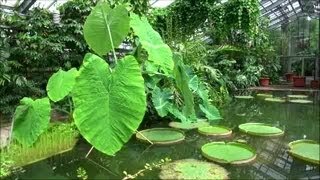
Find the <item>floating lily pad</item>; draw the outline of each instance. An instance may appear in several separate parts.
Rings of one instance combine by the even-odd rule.
[[[289,149],[289,154],[295,157],[304,161],[319,165],[320,163],[319,157],[320,147],[319,143],[315,142],[317,141],[307,140],[299,140],[291,142],[289,144],[290,151]]]
[[[198,131],[200,134],[212,136],[227,137],[231,136],[232,132],[232,130],[226,127],[220,126],[205,126],[207,127],[202,127],[198,128]]]
[[[281,98],[275,97],[277,98],[266,98],[265,101],[272,102],[284,103],[285,101],[286,100]]]
[[[136,138],[143,141],[148,142],[150,141],[154,143],[155,144],[165,145],[166,144],[172,144],[180,142],[184,140],[185,138],[184,132],[181,131],[177,129],[171,128],[151,128],[153,129],[148,129],[140,131],[141,132],[136,133]]]
[[[309,97],[306,95],[287,95],[288,98],[303,99],[307,99]]]
[[[201,148],[202,154],[202,155],[208,159],[219,163],[230,164],[244,164],[252,162],[256,158],[256,154],[255,150],[246,144],[242,143],[234,142],[224,143],[226,142],[214,142],[203,145]]]
[[[170,122],[169,125],[171,127],[179,129],[187,130],[196,129],[200,127],[210,126],[210,123],[205,121],[201,121],[193,123],[188,123],[174,122]]]
[[[240,117],[242,117],[246,116],[246,113],[237,113],[236,115]]]
[[[173,162],[165,165],[161,167],[161,171],[159,175],[160,180],[161,179],[178,179],[182,180],[189,179],[229,179],[228,177],[228,173],[226,169],[220,166],[213,163],[201,161],[193,159],[184,159],[182,160],[175,161]]]
[[[262,94],[256,94],[257,97],[263,99],[267,98],[271,98],[274,96],[271,94],[266,94],[260,93]]]
[[[313,102],[313,101],[302,99],[292,99],[294,100],[289,100],[289,102],[294,103],[307,104],[312,104]]]
[[[246,133],[250,135],[266,137],[273,137],[280,136],[284,134],[284,131],[276,127],[271,126],[267,124],[261,123],[247,123],[239,125],[239,127],[240,131]]]
[[[255,97],[248,95],[250,96],[234,96],[234,98],[239,99],[253,99]]]

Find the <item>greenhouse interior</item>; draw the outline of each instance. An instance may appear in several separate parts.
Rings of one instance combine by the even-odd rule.
[[[0,179],[123,179],[320,179],[320,151],[319,147],[320,97],[319,91],[320,0],[0,0]]]

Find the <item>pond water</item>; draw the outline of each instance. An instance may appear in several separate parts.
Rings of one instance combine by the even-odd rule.
[[[194,130],[186,132],[186,140],[182,143],[174,145],[162,146],[152,146],[139,142],[133,137],[114,157],[106,156],[97,151],[93,150],[87,159],[83,158],[90,148],[86,143],[80,142],[73,151],[59,155],[37,163],[24,167],[24,172],[12,175],[9,179],[77,179],[77,169],[80,167],[85,169],[89,179],[122,179],[124,176],[123,171],[133,174],[144,167],[145,163],[151,164],[167,157],[173,160],[192,158],[198,159],[206,161],[201,155],[200,149],[202,145],[209,142],[222,140],[227,141],[244,140],[257,150],[257,159],[253,164],[242,166],[238,166],[222,165],[230,172],[229,177],[239,179],[320,179],[319,167],[313,166],[292,158],[287,152],[287,144],[291,141],[304,138],[319,141],[319,94],[309,94],[309,99],[315,102],[312,104],[300,104],[268,102],[257,98],[249,100],[241,99],[235,99],[222,110],[222,114],[224,118],[219,124],[227,126],[233,129],[234,133],[232,137],[227,139],[218,139],[207,137],[200,135]],[[279,138],[259,138],[246,135],[239,132],[237,126],[247,122],[259,122],[268,123],[278,127],[285,131],[285,135]],[[158,179],[159,170],[155,169],[151,171],[146,171],[143,176],[139,176],[138,179]],[[273,96],[283,97],[287,94],[279,92],[273,92]],[[165,126],[157,123],[156,127]]]

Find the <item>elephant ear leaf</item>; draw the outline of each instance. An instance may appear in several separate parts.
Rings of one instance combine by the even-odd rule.
[[[163,41],[161,37],[158,32],[155,31],[149,23],[146,17],[141,17],[131,12],[130,16],[131,20],[130,21],[130,25],[132,28],[135,34],[139,37],[139,41],[144,49],[148,52],[148,60],[146,63],[147,66],[157,67],[153,69],[160,69],[165,74],[172,74],[173,69],[174,65],[172,57],[173,56],[170,47],[166,44]]]
[[[75,86],[73,92],[73,99],[75,107],[74,116],[75,123],[83,137],[98,150],[108,155],[114,155],[130,138],[132,134],[136,131],[142,120],[146,109],[146,98],[144,82],[139,65],[134,56],[127,56],[119,61],[114,69],[110,70],[109,66],[104,60],[97,56],[92,54],[87,54],[77,77]]]
[[[128,34],[130,28],[129,24],[130,20],[128,12],[125,7],[126,6],[121,5],[117,6],[113,9],[110,8],[109,3],[105,2],[101,2],[96,5],[93,9],[90,14],[87,18],[84,25],[84,37],[89,46],[98,54],[102,56],[106,54],[114,48],[118,47]]]
[[[167,116],[169,111],[167,110],[169,109],[171,105],[169,100],[173,98],[173,94],[171,90],[169,89],[164,89],[162,92],[161,89],[159,87],[155,87],[152,93],[152,101],[154,105],[154,106],[158,113],[160,117],[164,117]]]
[[[13,137],[19,141],[23,146],[31,146],[38,138],[48,127],[50,119],[50,111],[51,111],[49,99],[45,98],[34,100],[25,97],[20,101],[20,105],[16,109],[14,115],[13,133]]]
[[[206,119],[207,117],[209,121],[213,121],[222,119],[221,114],[220,116],[219,110],[214,106],[209,104],[206,106],[201,105],[203,104],[199,104],[199,106],[201,110],[206,116]]]
[[[60,69],[60,70],[52,75],[49,80],[46,88],[47,90],[48,97],[53,101],[56,102],[61,100],[71,92],[73,88],[75,83],[75,79],[77,74],[77,72],[76,68],[73,68],[68,71],[64,71]]]

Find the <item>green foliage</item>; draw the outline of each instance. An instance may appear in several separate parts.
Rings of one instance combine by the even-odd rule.
[[[173,93],[170,89],[166,88],[165,88],[162,90],[158,87],[157,86],[153,89],[152,94],[152,102],[160,117],[164,117],[168,115],[168,112],[172,105],[169,101],[173,99]]]
[[[84,25],[84,37],[86,41],[93,50],[100,55],[106,55],[109,51],[115,49],[113,48],[118,47],[127,35],[129,31],[129,18],[128,13],[125,6],[117,6],[113,9],[110,8],[108,3],[102,2],[97,5],[92,11],[88,17]]]
[[[55,155],[72,149],[76,143],[78,139],[79,134],[74,124],[64,123],[53,123],[55,124],[50,124],[49,128],[45,132],[41,134],[36,142],[30,147],[26,147],[22,145],[17,141],[13,141],[6,147],[0,152],[0,157],[5,157],[12,162],[11,164],[13,168],[27,165],[50,157]]]
[[[68,71],[64,71],[60,69],[60,70],[52,75],[49,79],[47,86],[47,92],[48,96],[52,101],[56,102],[61,100],[71,92],[75,83],[75,79],[77,74],[77,69],[75,68],[73,68]]]
[[[75,107],[74,118],[76,124],[81,133],[96,149],[109,155],[112,155],[120,149],[124,143],[128,141],[133,132],[135,132],[141,122],[145,112],[146,102],[146,98],[144,88],[144,82],[141,73],[140,67],[134,57],[128,56],[120,60],[117,64],[114,69],[109,69],[109,65],[101,58],[92,54],[87,54],[84,59],[84,63],[79,72],[73,92],[73,99]]]
[[[30,98],[24,98],[19,102],[22,104],[17,107],[14,116],[13,133],[13,137],[19,141],[23,146],[31,146],[38,138],[41,134],[47,130],[49,124],[50,116],[50,103],[48,98],[45,98],[34,100]]]
[[[182,58],[180,54],[174,54],[174,64],[175,62],[174,69],[174,73],[175,85],[182,95],[184,104],[183,111],[183,112],[186,116],[190,116],[194,114],[195,113],[194,106],[194,102],[193,95],[190,88],[189,87],[189,82],[190,80],[186,70],[186,66],[183,63]]]
[[[137,15],[131,12],[130,16],[131,20],[130,21],[130,26],[131,26],[133,30],[135,35],[139,38],[138,42],[141,44],[142,48],[146,50],[148,54],[148,60],[146,63],[147,70],[149,70],[154,73],[154,72],[158,72],[159,70],[165,74],[172,74],[172,72],[174,64],[172,58],[172,54],[171,50],[168,45],[164,43],[161,37],[158,32],[155,31],[149,23],[146,17],[141,17],[141,18]]]

